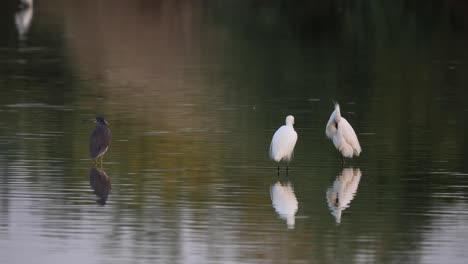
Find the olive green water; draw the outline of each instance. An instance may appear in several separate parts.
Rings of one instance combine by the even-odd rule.
[[[301,4],[278,1],[255,2],[221,1],[64,1],[44,0],[35,2],[33,8],[17,11],[13,1],[0,3],[0,263],[465,263],[468,256],[468,179],[467,154],[468,104],[468,6],[458,1],[398,1],[386,4],[361,1],[313,1]],[[333,100],[340,103],[343,116],[354,126],[363,149],[362,155],[341,167],[339,155],[325,135],[325,125],[333,109]],[[290,113],[295,116],[298,140],[287,178],[283,164],[278,178],[275,163],[267,157],[272,135]],[[88,141],[95,124],[89,121],[99,113],[107,117],[114,135],[101,170],[94,168],[88,157]]]

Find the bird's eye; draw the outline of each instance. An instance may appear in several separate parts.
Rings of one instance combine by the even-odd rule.
[[[338,129],[338,123],[335,123],[335,128]]]

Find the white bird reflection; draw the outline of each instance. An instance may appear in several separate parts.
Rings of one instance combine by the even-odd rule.
[[[15,15],[15,22],[19,37],[20,41],[25,39],[31,24],[32,19],[33,15],[33,0],[20,0],[19,3],[18,10]]]
[[[333,184],[326,192],[327,201],[328,205],[334,216],[337,224],[341,223],[341,219],[342,211],[349,207],[351,201],[352,201],[356,194],[361,177],[361,172],[359,168],[346,168],[342,170],[341,175],[338,175]]]
[[[293,187],[289,181],[283,184],[278,181],[270,187],[270,194],[273,206],[278,214],[282,219],[286,220],[288,228],[292,229],[295,225],[295,215],[298,209],[298,202],[294,193]]]
[[[101,168],[97,168],[93,166],[90,171],[89,178],[89,182],[91,187],[94,191],[94,193],[98,199],[96,201],[97,203],[102,205],[106,204],[107,199],[111,189],[111,186],[110,179],[106,172]]]

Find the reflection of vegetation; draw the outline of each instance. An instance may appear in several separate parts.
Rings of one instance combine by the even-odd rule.
[[[331,262],[338,252],[330,252],[330,244],[341,250],[340,258],[351,259],[364,250],[371,250],[376,262],[417,262],[419,256],[407,254],[408,259],[395,259],[387,252],[406,251],[401,245],[410,246],[411,252],[416,252],[421,240],[418,232],[401,232],[402,225],[409,230],[428,225],[430,217],[407,216],[415,208],[428,208],[433,204],[431,185],[453,183],[453,178],[427,174],[419,184],[407,184],[402,178],[437,170],[441,166],[436,161],[447,161],[446,170],[466,171],[464,151],[467,145],[464,135],[468,76],[465,64],[468,58],[465,14],[459,1],[403,1],[397,2],[355,1],[254,1],[248,4],[214,2],[202,5],[181,1],[163,1],[156,4],[116,1],[110,6],[95,5],[94,1],[66,4],[63,29],[49,27],[55,24],[38,15],[31,31],[31,41],[47,47],[38,52],[0,51],[0,102],[2,106],[23,103],[39,103],[60,107],[38,108],[3,107],[2,120],[14,125],[1,128],[2,137],[17,139],[18,149],[7,144],[1,153],[12,161],[42,158],[57,159],[60,175],[40,175],[33,168],[28,181],[52,183],[62,197],[52,202],[64,205],[71,194],[62,190],[75,190],[84,182],[88,163],[79,160],[87,158],[88,138],[93,126],[80,120],[92,118],[99,112],[109,117],[114,136],[105,167],[113,178],[112,217],[108,243],[115,247],[124,241],[130,225],[133,240],[157,245],[159,236],[173,238],[174,244],[162,249],[176,255],[184,240],[181,225],[192,225],[210,235],[205,243],[217,250],[213,243],[225,239],[218,232],[238,241],[263,244],[266,233],[270,242],[262,252],[254,252],[247,257],[270,258],[270,253],[280,259],[287,253],[292,260],[311,258]],[[297,233],[278,232],[270,220],[267,177],[270,164],[267,160],[268,143],[273,132],[289,113],[296,113],[299,137],[293,169],[295,184],[302,215],[316,216],[324,197],[305,193],[310,187],[307,174],[316,169],[314,177],[330,176],[322,181],[325,187],[336,173],[330,164],[338,157],[324,137],[324,125],[332,109],[331,98],[341,101],[358,133],[373,133],[361,136],[364,150],[362,162],[364,189],[367,176],[379,186],[392,186],[392,190],[359,197],[338,233],[332,234],[310,224],[313,220],[296,224]],[[360,234],[366,242],[350,245],[339,238],[353,233]],[[14,137],[16,132],[49,134],[44,140],[26,141],[23,134]],[[381,215],[369,212],[369,208],[383,212],[392,207],[396,212]],[[224,230],[229,224],[240,230],[230,233]],[[136,256],[143,249],[137,243],[132,249]],[[324,227],[329,218],[313,224]],[[63,34],[57,30],[66,30],[66,38],[52,37]],[[409,194],[415,194],[414,200],[406,200]],[[40,37],[46,31],[51,37]],[[16,46],[10,38],[7,45]],[[317,103],[306,99],[321,99]],[[60,217],[60,211],[50,216]]]

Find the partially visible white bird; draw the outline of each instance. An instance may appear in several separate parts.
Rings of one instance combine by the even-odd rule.
[[[297,141],[297,134],[293,127],[294,121],[294,116],[290,115],[286,117],[286,124],[280,127],[274,134],[271,142],[270,149],[270,158],[278,162],[283,160],[287,163],[286,166],[288,171],[288,162],[291,160],[294,148]],[[279,171],[279,164],[278,166],[278,173]]]
[[[339,105],[336,102],[334,112],[332,113],[328,122],[326,126],[326,136],[331,139],[332,139],[335,146],[341,154],[342,158],[342,165],[344,162],[344,158],[351,158],[354,156],[358,156],[361,152],[361,147],[355,132],[351,126],[346,119],[341,116],[340,109]]]
[[[276,209],[275,210],[282,219],[286,220],[288,228],[290,229],[294,228],[295,222],[295,215],[298,209],[298,202],[294,193],[291,183],[289,182],[282,184],[279,181],[270,187],[270,194],[272,202],[272,206]]]
[[[19,37],[20,40],[25,40],[26,38],[27,33],[29,30],[33,16],[33,0],[20,0],[19,3],[18,10],[15,15],[15,22],[17,30]]]
[[[362,174],[359,168],[354,169],[350,168],[347,168],[342,170],[341,174],[337,177],[332,186],[327,190],[326,195],[328,205],[334,216],[337,224],[341,223],[341,219],[342,211],[349,207],[351,202],[354,198],[357,191],[360,180]]]
[[[33,0],[19,0],[18,7],[20,9],[29,8],[33,6]]]

